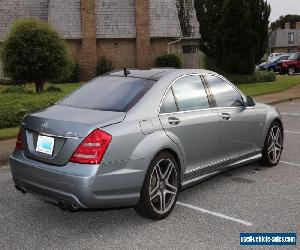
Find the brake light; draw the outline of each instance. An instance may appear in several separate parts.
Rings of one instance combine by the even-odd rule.
[[[23,146],[22,142],[22,138],[21,129],[20,128],[18,135],[17,136],[16,147],[15,145],[16,149],[18,149],[22,150]]]
[[[77,148],[70,159],[70,162],[78,163],[83,164],[99,164],[101,161],[105,153],[108,146],[111,141],[112,137],[111,135],[105,132],[98,129],[96,129],[87,136],[81,143]]]

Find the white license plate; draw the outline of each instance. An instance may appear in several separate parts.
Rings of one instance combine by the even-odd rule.
[[[40,152],[45,154],[52,155],[54,146],[54,138],[52,137],[45,136],[39,135],[38,138],[36,149],[37,152]]]

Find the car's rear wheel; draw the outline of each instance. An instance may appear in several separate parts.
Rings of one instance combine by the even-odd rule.
[[[162,219],[166,217],[170,214],[174,207],[177,200],[179,188],[179,174],[178,165],[173,155],[167,152],[160,152],[155,158],[152,162],[150,166],[146,175],[139,202],[135,209],[138,213],[144,217],[157,220]]]
[[[291,76],[295,75],[296,71],[294,67],[290,67],[288,70],[288,74]]]
[[[275,121],[271,125],[268,131],[267,138],[266,136],[264,147],[262,153],[262,158],[261,162],[263,166],[264,165],[272,167],[277,165],[280,159],[283,148],[283,130],[281,125],[280,123]]]

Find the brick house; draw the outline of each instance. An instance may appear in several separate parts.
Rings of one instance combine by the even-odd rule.
[[[98,58],[102,56],[108,57],[116,68],[129,67],[148,68],[153,66],[156,57],[168,52],[184,53],[197,52],[199,37],[199,26],[194,7],[194,0],[62,0],[1,0],[0,5],[0,44],[4,39],[13,20],[20,18],[37,18],[49,22],[59,33],[65,41],[72,57],[80,63],[83,74],[83,79],[91,78],[94,74]]]
[[[286,23],[284,29],[279,29],[271,31],[270,36],[269,44],[270,52],[273,53],[285,53],[296,52],[300,52],[300,22],[297,22],[296,25],[295,29],[291,29],[290,23]]]

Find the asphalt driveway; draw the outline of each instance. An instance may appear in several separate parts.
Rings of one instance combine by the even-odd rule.
[[[245,249],[239,245],[239,232],[300,232],[300,100],[288,102],[277,105],[283,116],[285,128],[285,148],[280,164],[273,168],[267,168],[254,164],[230,171],[206,181],[181,193],[179,197],[179,201],[173,213],[167,219],[160,221],[147,220],[137,215],[133,209],[129,209],[70,213],[35,199],[27,194],[23,195],[15,190],[11,178],[9,167],[0,168],[0,249],[72,249],[216,249]]]

